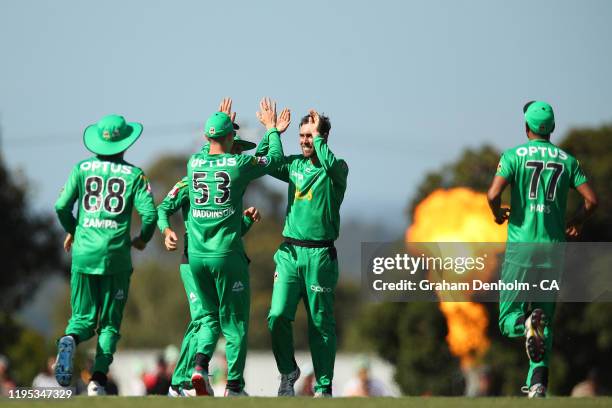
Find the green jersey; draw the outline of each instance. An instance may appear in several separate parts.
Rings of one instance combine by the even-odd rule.
[[[187,165],[187,177],[189,189],[189,212],[187,228],[190,241],[188,253],[190,257],[216,257],[229,255],[233,252],[244,252],[242,239],[243,197],[247,186],[254,179],[269,173],[280,165],[283,156],[283,152],[278,131],[274,127],[265,134],[264,139],[269,140],[269,153],[265,156],[257,157],[248,155],[224,154],[212,154],[202,151],[192,156]]]
[[[169,217],[180,209],[185,223],[184,250],[184,254],[187,255],[188,251],[188,226],[187,228],[189,209],[189,196],[188,181],[187,177],[185,177],[177,182],[159,205],[157,209],[158,213],[158,220],[157,224],[159,229],[162,233],[166,228],[170,228]],[[244,235],[251,227],[254,221],[249,217],[243,215],[242,222],[242,235]]]
[[[547,140],[535,139],[508,150],[504,152],[500,160],[496,174],[506,179],[511,185],[511,209],[508,227],[508,242],[540,243],[565,241],[565,215],[569,188],[574,188],[588,181],[577,160],[572,156]]]
[[[75,272],[104,275],[132,271],[130,227],[133,207],[140,214],[142,221],[140,236],[145,242],[150,240],[154,232],[157,215],[149,182],[141,169],[121,159],[110,161],[93,157],[82,161],[74,167],[55,205],[59,220],[66,232],[73,234],[74,238],[72,249],[72,270]],[[73,214],[73,206],[78,199],[77,219]]]
[[[315,137],[313,142],[318,161],[314,163],[302,155],[285,156],[282,165],[270,175],[288,183],[288,199],[285,225],[283,231],[283,236],[299,240],[335,240],[339,237],[340,219],[340,208],[347,187],[348,167],[345,161],[334,156],[323,137]],[[267,146],[264,139],[257,150],[257,154],[262,154],[266,152]]]

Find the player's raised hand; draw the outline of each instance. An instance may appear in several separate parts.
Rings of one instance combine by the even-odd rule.
[[[250,207],[245,210],[244,210],[243,214],[255,222],[259,222],[261,219],[261,215],[258,209],[254,207]]]
[[[495,216],[495,221],[498,225],[502,225],[505,221],[509,219],[510,209],[511,208],[501,207]]]
[[[63,245],[65,252],[70,252],[74,240],[74,236],[72,234],[68,233],[65,238]]]
[[[133,239],[131,245],[138,250],[142,251],[143,250],[144,250],[146,246],[146,242],[139,236]]]
[[[260,110],[256,114],[258,119],[268,130],[272,128],[276,127],[277,122],[276,103],[269,98],[263,98],[260,102]]]
[[[289,109],[288,108],[284,108],[281,112],[278,118],[277,122],[276,127],[279,132],[279,133],[283,133],[286,131],[290,124],[291,120],[291,114]]]
[[[232,118],[235,117],[235,113],[233,114],[231,110],[232,104],[232,99],[230,98],[224,98],[221,102],[219,107],[219,111],[225,113]]]
[[[309,123],[312,123],[312,131],[311,133],[313,137],[318,136],[319,136],[320,117],[317,111],[313,109],[309,109],[309,114],[310,116]]]
[[[168,228],[167,228],[163,231],[164,239],[164,244],[166,248],[168,251],[172,251],[176,250],[177,246],[178,238],[176,234],[172,229]]]

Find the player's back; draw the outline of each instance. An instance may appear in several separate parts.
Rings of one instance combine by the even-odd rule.
[[[498,167],[497,174],[505,178],[511,185],[511,208],[508,231],[508,242],[565,242],[565,215],[569,188],[574,188],[586,181],[577,160],[569,154],[545,139],[534,139],[508,150],[504,153]]]
[[[244,251],[241,236],[241,231],[243,207],[243,196],[248,183],[253,179],[263,174],[262,170],[268,164],[267,158],[232,154],[217,154],[211,155],[205,152],[200,152],[191,157],[187,166],[187,175],[189,187],[189,202],[190,207],[188,220],[189,238],[189,250],[190,256],[223,256],[235,251]]]
[[[135,200],[142,199],[141,195],[149,195],[145,198],[151,201],[149,184],[141,169],[121,159],[108,159],[92,157],[78,163],[74,168],[65,189],[73,189],[74,199],[78,199],[78,214],[73,249],[73,269],[86,273],[103,274],[132,270],[130,251],[131,247],[130,231],[132,214]],[[62,196],[55,207],[62,206]]]

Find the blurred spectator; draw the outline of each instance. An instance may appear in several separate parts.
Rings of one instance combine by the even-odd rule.
[[[574,386],[571,392],[571,397],[594,397],[600,394],[599,391],[599,374],[597,369],[593,369],[589,371],[586,379]]]
[[[32,386],[34,389],[43,388],[51,388],[60,387],[55,377],[53,366],[55,362],[55,356],[50,356],[47,360],[45,366],[42,371],[37,374],[33,380]]]
[[[470,366],[470,367],[462,369],[465,381],[465,396],[470,397],[481,397],[493,395],[493,376],[490,367],[486,366]]]
[[[349,397],[378,397],[387,395],[386,391],[382,382],[376,379],[371,377],[370,370],[370,360],[366,355],[359,358],[356,370],[356,376],[348,382],[345,386],[343,395]]]
[[[147,395],[166,395],[171,382],[171,376],[169,373],[168,365],[163,354],[158,356],[156,367],[153,373],[145,373],[143,376],[143,381],[145,385]]]
[[[0,395],[4,396],[8,396],[10,391],[16,388],[16,384],[11,378],[9,374],[9,361],[7,357],[0,354]]]
[[[304,369],[298,384],[297,385],[297,390],[296,392],[298,396],[314,396],[314,390],[315,378],[314,371],[312,365],[308,364]]]
[[[168,374],[171,378],[177,364],[180,352],[178,348],[175,345],[171,344],[164,349],[164,358],[167,364],[167,368]]]

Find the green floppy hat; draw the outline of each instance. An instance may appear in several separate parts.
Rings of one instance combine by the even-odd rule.
[[[126,122],[123,116],[117,115],[109,115],[104,117],[98,123],[88,126],[85,130],[83,136],[84,143],[87,149],[96,154],[107,156],[114,155],[122,152],[129,148],[140,136],[143,130],[142,124],[133,122]]]
[[[234,138],[234,143],[239,145],[242,146],[243,150],[245,151],[250,150],[256,147],[256,144],[252,142],[243,139],[236,135]]]
[[[533,101],[526,104],[523,109],[524,113],[525,121],[531,130],[533,132],[539,135],[548,135],[553,132],[555,126],[554,113],[552,108],[548,103],[540,101]]]
[[[205,126],[205,135],[211,138],[217,138],[225,136],[229,134],[234,131],[234,127],[230,117],[226,114],[222,112],[216,112],[207,119]]]

